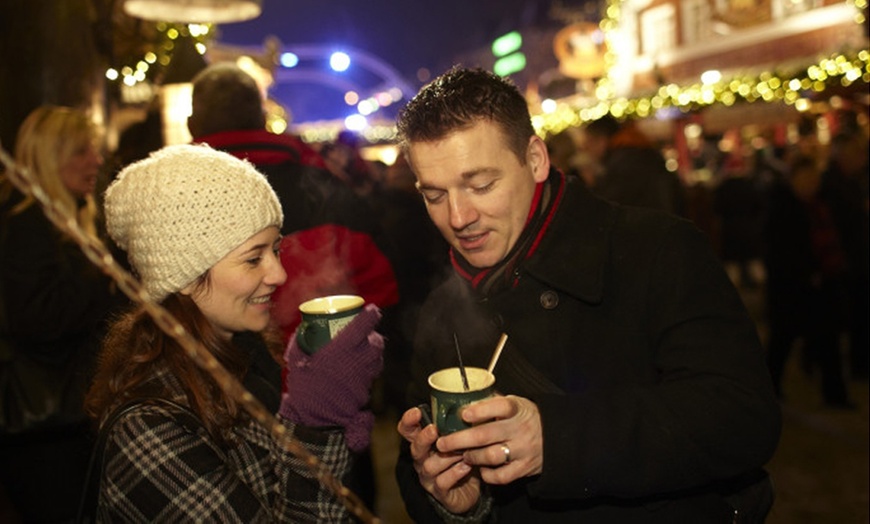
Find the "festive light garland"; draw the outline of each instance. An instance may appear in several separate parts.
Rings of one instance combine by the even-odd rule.
[[[855,52],[833,54],[802,70],[791,74],[772,72],[723,78],[716,82],[707,84],[699,82],[688,85],[669,84],[661,86],[655,93],[631,98],[615,96],[614,81],[608,75],[598,81],[595,91],[595,103],[583,107],[562,103],[552,112],[532,115],[533,124],[538,134],[547,135],[597,119],[609,113],[618,118],[633,116],[643,118],[651,116],[661,109],[672,107],[684,113],[715,104],[731,106],[739,102],[781,102],[801,108],[812,93],[820,93],[835,85],[847,87],[857,82],[870,83],[870,51],[866,49]],[[146,81],[155,64],[165,67],[171,60],[176,38],[191,37],[195,39],[198,52],[205,54],[206,43],[212,34],[212,26],[208,24],[181,24],[159,23],[155,27],[164,37],[162,44],[158,44],[156,52],[150,51],[134,65],[107,69],[106,76],[109,80],[118,81],[131,88]],[[612,39],[619,25],[623,0],[609,0],[600,26],[607,40]],[[311,125],[304,134],[307,141],[331,139],[340,131],[335,125],[327,125],[319,132]],[[847,0],[856,8],[855,23],[862,24],[866,21],[861,10],[866,9],[868,0]],[[387,133],[383,125],[370,132],[377,141],[388,140],[395,136],[394,128]],[[609,45],[605,57],[606,70],[613,72],[617,59],[613,45]]]
[[[820,93],[835,85],[847,87],[856,82],[870,83],[870,51],[862,50],[853,55],[837,54],[823,60],[792,76],[783,76],[767,71],[755,76],[747,75],[720,81],[714,84],[697,83],[686,86],[668,84],[660,87],[656,93],[645,97],[630,98],[620,97],[602,100],[589,107],[577,108],[564,105],[552,113],[533,116],[533,123],[538,132],[544,134],[558,133],[568,127],[580,125],[584,122],[597,119],[609,113],[618,118],[633,116],[642,118],[650,116],[664,108],[672,107],[687,112],[715,104],[731,106],[739,102],[783,102],[790,105],[799,104],[811,93]]]
[[[601,117],[608,113],[618,118],[633,116],[642,118],[651,116],[661,109],[672,108],[685,112],[716,104],[731,106],[739,102],[781,102],[803,108],[808,97],[836,85],[847,87],[857,82],[870,83],[870,51],[865,49],[856,52],[833,54],[802,70],[791,74],[765,72],[755,75],[742,75],[707,84],[699,82],[688,85],[669,84],[661,86],[655,93],[631,98],[615,96],[614,80],[606,75],[597,83],[595,93],[596,102],[586,107],[578,107],[563,103],[553,112],[533,115],[533,124],[540,135],[556,134],[569,127],[578,126]],[[619,24],[622,0],[609,0],[600,26],[607,40],[612,39]],[[867,0],[848,0],[856,9],[855,22],[862,25],[866,20],[861,10],[867,8]],[[606,70],[613,72],[616,61],[613,45],[608,45],[608,51],[605,55]]]
[[[206,53],[206,44],[212,33],[212,24],[175,24],[163,22],[159,22],[154,26],[162,38],[155,44],[156,51],[149,51],[133,65],[128,64],[118,67],[111,67],[105,72],[106,79],[119,82],[125,86],[131,88],[148,81],[148,77],[161,67],[166,67],[170,63],[175,47],[175,41],[181,37],[190,37],[194,39],[197,51],[201,54]]]

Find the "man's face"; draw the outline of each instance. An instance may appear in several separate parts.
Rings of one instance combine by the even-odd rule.
[[[486,121],[481,121],[468,128],[453,132],[441,140],[413,143],[408,150],[410,163],[417,178],[417,186],[424,198],[430,217],[447,241],[474,267],[485,268],[493,266],[504,259],[519,237],[526,222],[537,182],[541,182],[547,178],[550,166],[545,145],[537,135],[530,138],[523,165],[508,147],[506,139],[496,124]]]

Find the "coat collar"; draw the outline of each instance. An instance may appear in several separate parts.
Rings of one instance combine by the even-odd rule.
[[[589,303],[600,303],[603,299],[606,265],[610,251],[611,239],[616,217],[615,206],[593,196],[587,189],[574,181],[568,185],[564,199],[548,231],[535,254],[524,264],[524,268],[530,275],[546,284]]]

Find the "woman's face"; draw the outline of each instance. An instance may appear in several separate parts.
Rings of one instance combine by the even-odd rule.
[[[75,198],[81,198],[92,194],[95,190],[98,177],[103,160],[101,154],[93,143],[85,143],[79,148],[60,166],[59,173],[60,178],[65,187]]]
[[[229,340],[234,333],[246,331],[261,331],[266,328],[270,319],[271,297],[276,288],[286,281],[286,274],[280,262],[278,251],[280,236],[278,227],[270,226],[254,235],[214,265],[209,271],[209,285],[198,287],[193,283],[181,292],[189,295],[219,334]]]

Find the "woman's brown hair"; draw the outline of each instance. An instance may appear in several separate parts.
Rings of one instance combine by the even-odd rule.
[[[213,437],[223,440],[229,437],[231,427],[239,423],[244,415],[238,403],[223,392],[211,376],[194,362],[175,339],[163,331],[143,308],[139,307],[119,318],[110,328],[104,341],[94,380],[85,400],[86,413],[99,423],[118,405],[133,398],[151,396],[155,394],[146,383],[159,372],[168,372],[180,382],[190,407]],[[247,371],[247,360],[244,352],[233,346],[233,342],[221,338],[190,297],[179,293],[172,293],[162,302],[162,306],[234,376],[241,379]],[[208,286],[208,272],[197,281],[197,286]],[[155,393],[159,395],[166,395],[165,391]]]

